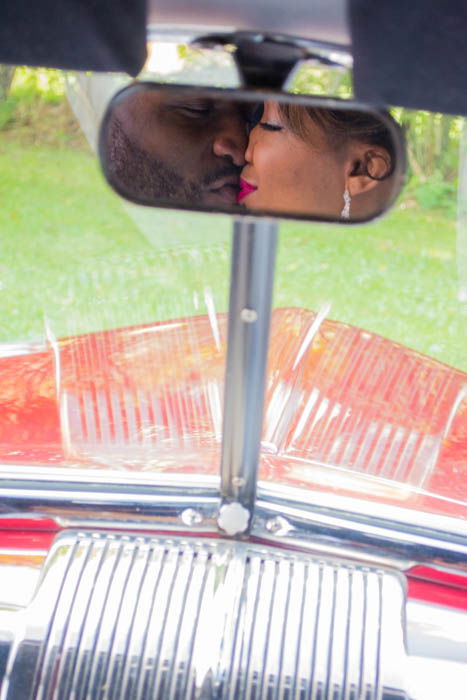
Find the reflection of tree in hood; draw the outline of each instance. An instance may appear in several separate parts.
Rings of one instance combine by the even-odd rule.
[[[116,186],[122,194],[139,201],[150,203],[158,201],[172,201],[192,203],[201,201],[202,190],[196,183],[186,180],[180,176],[159,159],[152,156],[132,142],[125,133],[119,120],[114,117],[109,125],[108,138],[108,172],[110,179]]]

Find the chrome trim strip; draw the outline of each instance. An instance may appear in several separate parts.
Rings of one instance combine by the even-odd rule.
[[[253,538],[281,547],[290,547],[311,552],[331,552],[342,557],[383,564],[388,561],[403,569],[415,563],[431,563],[467,571],[467,544],[466,523],[457,519],[415,512],[360,500],[260,483],[252,532]],[[65,474],[60,481],[53,478],[27,479],[25,469],[19,478],[5,478],[0,481],[0,527],[2,519],[45,516],[53,518],[64,527],[134,529],[195,534],[217,534],[217,519],[219,510],[218,479],[213,477],[198,478],[192,475],[157,475],[157,481],[147,478],[130,482],[121,476],[113,483],[106,480],[108,476],[96,476],[95,484],[75,479],[72,474]],[[34,473],[28,469],[29,478]]]
[[[130,488],[134,485],[144,485],[152,487],[161,485],[167,488],[171,487],[180,489],[205,488],[219,489],[219,475],[212,475],[185,473],[141,472],[132,471],[131,473],[119,471],[115,471],[99,468],[78,469],[68,465],[64,467],[46,466],[39,464],[22,465],[0,464],[0,483],[4,481],[30,481],[35,483],[54,482],[83,484],[87,486],[91,484],[113,485],[121,485]]]
[[[439,564],[467,571],[467,539],[463,537],[447,538],[435,530],[405,530],[393,527],[393,523],[381,519],[377,521],[371,517],[366,523],[359,519],[355,519],[353,514],[330,510],[326,512],[320,509],[309,509],[273,504],[258,499],[256,507],[256,517],[251,532],[252,537],[259,541],[272,545],[298,549],[303,551],[328,553],[343,558],[370,562],[381,565],[387,564],[404,570],[417,563],[429,563],[435,561]]]
[[[101,491],[100,500],[105,499],[108,492],[115,494],[119,504],[134,505],[135,498],[141,494],[162,496],[170,494],[183,503],[186,498],[204,495],[210,497],[219,494],[219,479],[218,475],[133,472],[129,475],[118,471],[74,469],[41,466],[5,465],[0,464],[0,513],[2,498],[10,499],[13,491],[18,490],[18,496],[26,491],[37,491],[38,495],[50,490],[50,500],[54,500],[54,494],[57,490],[66,492],[68,498],[81,488],[84,494]],[[376,523],[383,521],[389,524],[409,528],[422,528],[457,537],[467,538],[467,519],[414,510],[391,504],[304,488],[293,487],[259,480],[257,497],[266,502],[302,509],[306,512],[310,509],[338,512],[352,520],[369,519]]]
[[[217,533],[217,516],[219,511],[218,478],[205,479],[206,485],[194,486],[191,478],[187,475],[182,494],[183,474],[175,486],[171,478],[160,479],[158,483],[128,483],[123,480],[116,483],[102,481],[95,483],[69,480],[65,481],[22,479],[0,479],[0,528],[2,519],[18,518],[28,516],[35,518],[39,516],[53,518],[63,527],[149,529],[167,530],[171,532]]]
[[[359,497],[343,496],[332,492],[316,491],[311,488],[290,487],[283,484],[263,481],[258,482],[258,498],[271,503],[281,503],[297,508],[313,508],[353,514],[356,518],[373,519],[377,521],[382,520],[405,526],[422,527],[439,531],[446,534],[467,537],[467,504],[459,501],[452,501],[456,505],[464,505],[466,513],[466,519],[418,510]],[[449,500],[439,498],[444,504],[448,504]],[[424,491],[424,495],[430,496],[429,492]],[[434,502],[439,500],[433,495]],[[410,487],[408,491],[417,491]]]
[[[358,559],[383,564],[389,562],[402,570],[418,562],[467,570],[467,523],[463,520],[414,511],[404,508],[263,482],[259,482],[255,518],[252,532],[253,538],[281,547],[289,547],[311,552],[330,552],[348,559]],[[219,511],[218,477],[180,474],[141,474],[130,481],[122,474],[64,472],[56,469],[44,470],[38,475],[33,469],[9,467],[0,471],[0,527],[2,518],[47,516],[55,519],[64,527],[134,529],[195,534],[212,534],[217,532],[217,519]],[[91,477],[94,483],[86,482]]]

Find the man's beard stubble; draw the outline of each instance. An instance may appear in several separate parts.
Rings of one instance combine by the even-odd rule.
[[[204,191],[212,184],[223,178],[234,174],[239,176],[242,167],[226,162],[217,170],[205,176],[201,182],[190,181],[182,177],[161,160],[152,156],[131,141],[125,133],[119,120],[114,118],[111,123],[108,134],[108,171],[119,190],[129,197],[142,202],[151,203],[167,201],[191,204],[202,204]]]

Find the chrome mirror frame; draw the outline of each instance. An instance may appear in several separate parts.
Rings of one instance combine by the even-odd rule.
[[[139,205],[150,207],[155,206],[162,209],[201,212],[232,215],[239,221],[273,219],[331,223],[348,226],[364,224],[375,220],[392,207],[404,184],[406,172],[405,142],[402,130],[387,112],[377,109],[354,100],[297,94],[285,92],[280,89],[259,88],[255,85],[244,88],[218,88],[206,86],[165,83],[158,83],[150,81],[138,81],[125,87],[112,98],[105,112],[99,129],[98,146],[99,159],[104,176],[109,184],[121,197]],[[123,188],[114,174],[110,160],[107,140],[114,112],[133,92],[137,94],[139,90],[185,93],[189,96],[193,95],[195,99],[200,96],[211,100],[249,102],[253,103],[270,100],[280,103],[291,103],[298,106],[332,110],[362,111],[378,119],[386,128],[391,136],[394,149],[394,170],[391,169],[391,188],[383,209],[373,211],[370,216],[345,218],[316,214],[260,211],[251,209],[240,213],[238,206],[226,206],[214,211],[207,205],[178,202],[174,204],[162,199],[155,204],[135,197]]]

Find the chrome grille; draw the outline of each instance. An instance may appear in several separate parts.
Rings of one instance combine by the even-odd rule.
[[[388,676],[399,669],[404,656],[402,625],[403,587],[397,574],[233,541],[208,541],[71,533],[59,538],[51,552],[41,584],[26,619],[33,622],[11,659],[2,697],[19,699],[150,698],[377,698],[406,696],[389,694],[400,686],[400,679]],[[21,664],[37,665],[33,686],[25,687]]]

